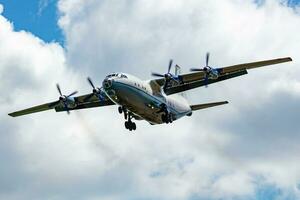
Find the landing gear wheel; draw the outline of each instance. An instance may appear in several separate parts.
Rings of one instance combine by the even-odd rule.
[[[124,123],[126,129],[130,130],[128,131],[136,130],[136,124],[133,122],[132,122],[130,118],[129,119],[128,117],[129,121],[125,121],[125,125]]]
[[[121,106],[119,108],[118,106],[118,111],[121,115],[123,111],[123,110]]]
[[[129,125],[128,121],[125,121],[125,128],[128,129],[129,129]]]
[[[132,128],[131,126],[132,130],[136,130],[136,124],[135,123],[131,123]]]

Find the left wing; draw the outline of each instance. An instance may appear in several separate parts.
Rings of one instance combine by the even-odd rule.
[[[169,95],[200,87],[218,82],[233,78],[244,75],[248,73],[247,70],[265,66],[278,64],[292,61],[292,58],[288,57],[284,57],[286,58],[281,58],[275,59],[256,62],[247,63],[235,65],[219,68],[215,69],[219,72],[219,77],[216,79],[210,79],[207,81],[205,81],[206,73],[203,71],[193,73],[189,73],[181,75],[177,76],[181,80],[181,84],[174,84],[174,86],[167,87],[165,90],[165,94]],[[165,81],[165,78],[157,79],[151,81],[153,85],[156,85],[163,86],[165,82]]]
[[[68,108],[69,111],[72,110],[84,109],[98,107],[113,105],[115,104],[110,100],[110,99],[106,97],[101,101],[91,93],[91,94],[84,95],[76,97],[74,97],[75,102],[76,106],[71,108]],[[7,114],[10,116],[13,117],[19,117],[19,116],[31,114],[44,111],[55,109],[56,112],[68,111],[67,110],[60,102],[61,101],[55,101],[53,102],[52,102],[36,106],[26,109],[11,113]]]
[[[215,83],[229,79],[244,75],[248,74],[247,70],[242,70],[233,73],[229,73],[224,75],[219,76],[219,78],[217,79],[210,79],[206,81],[205,80],[204,78],[201,79],[196,81],[180,84],[175,86],[166,88],[165,90],[165,94],[170,95],[182,92],[200,87]]]

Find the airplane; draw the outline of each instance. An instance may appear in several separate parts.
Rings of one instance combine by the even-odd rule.
[[[117,105],[119,113],[124,115],[125,121],[125,128],[131,131],[136,130],[136,125],[132,120],[145,120],[152,125],[161,124],[168,124],[185,116],[191,116],[194,111],[222,105],[228,104],[228,101],[191,105],[188,102],[186,98],[182,95],[185,91],[204,86],[207,87],[208,85],[247,74],[248,70],[265,66],[278,64],[292,61],[292,58],[288,57],[241,64],[218,68],[209,67],[209,60],[210,54],[207,52],[205,66],[202,68],[192,68],[190,73],[180,74],[180,68],[177,64],[173,75],[171,71],[173,64],[173,60],[170,60],[167,73],[163,74],[159,73],[152,73],[155,79],[144,81],[132,75],[124,73],[113,73],[108,75],[103,81],[101,87],[96,87],[91,78],[87,78],[88,82],[92,88],[92,92],[85,95],[74,97],[78,92],[76,91],[64,96],[58,83],[56,86],[60,96],[58,100],[44,104],[8,114],[10,116],[15,117],[53,109],[57,112],[65,112],[70,113],[70,111],[84,109],[107,106]]]

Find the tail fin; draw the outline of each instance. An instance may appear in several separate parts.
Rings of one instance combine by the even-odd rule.
[[[230,103],[228,101],[224,101],[222,102],[218,102],[212,103],[202,104],[192,105],[190,106],[192,110],[192,111],[201,110],[199,109],[204,109],[208,108],[222,105]]]
[[[175,76],[177,76],[181,74],[181,67],[178,65],[176,65],[175,68]],[[186,99],[187,99],[187,97],[186,93],[183,92],[178,94],[180,95]]]
[[[177,76],[181,74],[181,67],[177,65],[175,67],[175,76]]]

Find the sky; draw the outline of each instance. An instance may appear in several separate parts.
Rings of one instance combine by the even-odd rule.
[[[0,105],[0,199],[10,200],[29,199],[109,199],[137,199],[238,200],[295,200],[300,198],[300,126],[298,120],[300,116],[300,70],[299,66],[300,16],[299,1],[273,0],[258,1],[248,0],[188,0],[127,0],[123,1],[111,0],[39,0],[32,1],[0,0]],[[179,120],[170,125],[151,126],[145,122],[137,122],[138,129],[133,135],[123,128],[124,120],[115,106],[74,112],[69,116],[64,113],[46,112],[19,118],[10,118],[6,113],[58,99],[55,83],[60,83],[64,94],[77,90],[82,94],[92,91],[85,78],[90,75],[98,86],[107,74],[116,71],[126,72],[149,80],[151,71],[164,72],[171,57],[185,72],[190,68],[203,66],[207,50],[211,53],[211,65],[218,67],[259,60],[291,56],[294,62],[249,71],[249,75],[187,92],[190,104],[227,100],[231,103],[225,106],[196,112],[192,117]]]

